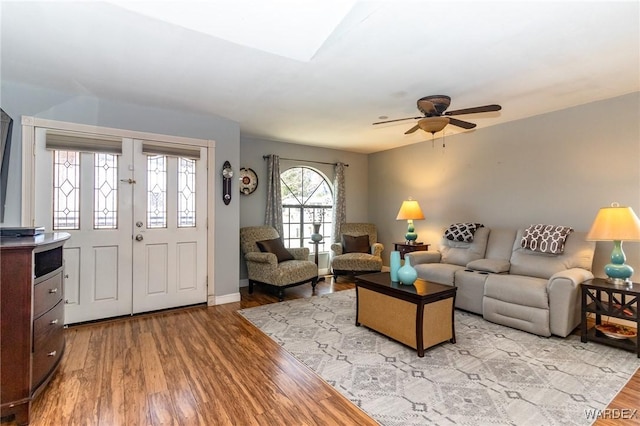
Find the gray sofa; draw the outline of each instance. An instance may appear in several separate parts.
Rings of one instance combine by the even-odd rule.
[[[564,337],[571,333],[580,323],[580,283],[593,278],[591,270],[595,246],[595,242],[586,241],[584,232],[571,232],[566,238],[563,252],[559,254],[542,253],[520,247],[524,229],[493,229],[482,227],[476,230],[471,242],[452,241],[443,237],[438,251],[418,251],[407,254],[421,279],[457,286],[456,307],[482,315],[486,320],[543,336],[555,335]]]

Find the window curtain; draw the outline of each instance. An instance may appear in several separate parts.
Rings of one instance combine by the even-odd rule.
[[[267,169],[267,203],[265,215],[265,225],[270,225],[276,229],[281,238],[283,238],[283,216],[281,190],[279,155],[269,155],[267,159],[268,164]]]
[[[340,243],[341,241],[341,237],[339,233],[341,224],[346,222],[346,208],[345,185],[345,179],[344,175],[345,163],[337,163],[335,166],[335,173],[333,185],[334,187],[334,201],[332,219],[332,230],[333,242]]]

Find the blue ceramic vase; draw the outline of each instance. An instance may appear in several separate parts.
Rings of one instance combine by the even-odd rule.
[[[408,285],[412,285],[416,281],[417,277],[417,271],[411,265],[409,257],[405,257],[405,261],[404,265],[398,271],[398,275],[399,281],[403,284]]]
[[[391,281],[393,282],[397,282],[399,281],[398,274],[398,270],[399,270],[401,266],[400,253],[399,251],[392,251],[390,254],[390,273]]]

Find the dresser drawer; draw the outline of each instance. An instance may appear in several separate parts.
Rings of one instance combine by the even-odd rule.
[[[55,366],[59,361],[63,351],[65,342],[64,335],[64,304],[61,300],[55,307],[34,321],[34,326],[33,330],[34,336],[32,382],[32,388],[37,387]]]
[[[59,270],[46,276],[45,278],[34,286],[34,312],[33,317],[36,318],[56,305],[63,298],[63,292],[62,269]]]
[[[42,348],[44,344],[50,340],[53,335],[62,335],[64,323],[64,305],[63,301],[59,301],[57,305],[53,308],[38,318],[34,320],[33,327],[33,336],[34,352]]]

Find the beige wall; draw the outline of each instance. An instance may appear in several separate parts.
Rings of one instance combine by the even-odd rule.
[[[631,207],[640,215],[640,93],[636,93],[445,138],[446,148],[442,147],[442,138],[436,139],[432,146],[431,135],[426,133],[424,142],[369,155],[369,219],[380,227],[379,238],[385,245],[385,265],[394,242],[401,241],[406,231],[406,222],[394,221],[402,200],[410,196],[418,200],[427,219],[415,222],[420,241],[437,244],[444,229],[452,222],[476,221],[491,227],[525,227],[533,223],[568,225],[577,230],[588,230],[599,208],[615,201]],[[626,242],[624,248],[628,262],[636,271],[633,281],[640,282],[640,243]],[[604,276],[603,267],[609,260],[612,244],[598,242],[594,267],[595,276]]]

